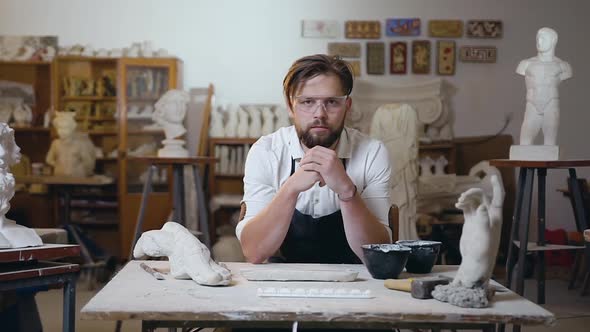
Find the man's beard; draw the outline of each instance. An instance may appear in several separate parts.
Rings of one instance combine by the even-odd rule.
[[[344,127],[344,122],[335,130],[329,128],[330,134],[326,136],[322,136],[314,135],[311,132],[312,127],[317,126],[326,126],[324,122],[316,120],[304,131],[298,126],[296,126],[297,133],[300,140],[306,147],[310,149],[318,145],[323,147],[330,148],[339,138]]]

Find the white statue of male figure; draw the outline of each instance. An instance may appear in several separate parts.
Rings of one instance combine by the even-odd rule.
[[[521,61],[516,70],[517,74],[525,76],[526,90],[526,107],[520,135],[520,146],[531,146],[539,131],[542,131],[544,138],[544,146],[551,147],[552,150],[542,150],[550,152],[541,152],[542,156],[532,157],[527,157],[523,159],[543,159],[543,154],[548,160],[559,159],[556,143],[559,123],[559,106],[558,85],[562,81],[572,77],[572,68],[568,63],[555,56],[555,49],[558,39],[558,34],[552,29],[544,27],[539,30],[536,37],[537,56]],[[518,159],[520,152],[517,156],[516,151],[511,151],[510,159]]]
[[[190,99],[189,95],[186,91],[172,89],[166,92],[155,104],[155,110],[152,115],[152,120],[164,128],[165,138],[162,142],[164,147],[158,151],[158,157],[177,157],[182,158],[188,156],[188,151],[183,146],[186,142],[178,137],[185,134],[186,130],[183,124],[187,109],[187,105]]]
[[[5,248],[16,248],[32,246],[40,246],[43,244],[41,239],[34,230],[28,228],[17,224],[15,221],[7,219],[4,215],[9,211],[10,207],[9,202],[14,195],[15,191],[15,179],[12,173],[10,173],[10,167],[19,163],[21,158],[20,149],[16,144],[14,137],[14,130],[5,123],[0,123],[0,249]]]

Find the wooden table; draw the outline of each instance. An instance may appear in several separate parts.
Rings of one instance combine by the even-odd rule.
[[[495,325],[502,323],[528,325],[554,325],[555,316],[548,311],[494,282],[506,291],[497,294],[489,308],[479,309],[460,308],[433,299],[427,300],[413,299],[409,293],[385,289],[382,280],[372,279],[363,265],[266,264],[254,265],[246,263],[225,263],[232,272],[232,284],[227,287],[213,287],[201,286],[190,280],[176,280],[167,275],[165,280],[159,281],[139,267],[140,261],[131,261],[82,309],[80,318],[100,320],[142,320],[143,332],[159,327],[215,327],[219,326],[242,327],[290,327],[296,320],[300,327],[382,329],[394,327],[411,328],[450,328],[495,330]],[[352,269],[360,272],[356,282],[338,283],[322,282],[250,282],[241,276],[240,270],[272,267],[285,267],[301,269]],[[256,294],[259,287],[287,287],[332,288],[339,287],[353,289],[370,290],[374,298],[370,299],[298,298],[260,298]],[[436,266],[431,274],[452,276],[456,272],[457,266]],[[148,261],[148,265],[165,270],[169,263],[165,261]],[[407,277],[411,275],[403,273],[401,277]]]
[[[63,285],[64,298],[63,301],[63,331],[71,332],[75,331],[75,288],[79,270],[79,265],[67,263],[46,262],[43,260],[50,260],[80,255],[80,247],[76,245],[68,245],[46,244],[44,246],[0,250],[0,291],[6,291],[38,286],[45,286],[58,284]]]
[[[498,167],[516,167],[520,168],[515,209],[508,250],[507,267],[507,286],[511,287],[513,270],[518,261],[516,281],[516,292],[520,295],[524,294],[524,271],[526,251],[536,251],[538,264],[537,275],[537,303],[545,304],[545,267],[544,252],[548,250],[570,250],[583,248],[578,246],[558,246],[546,244],[544,236],[545,228],[545,209],[546,175],[548,169],[568,169],[570,176],[568,180],[569,186],[572,190],[573,200],[572,204],[576,221],[576,226],[580,232],[587,228],[588,222],[585,217],[582,193],[576,174],[576,167],[590,167],[590,160],[529,161],[502,159],[490,160],[490,165]],[[534,175],[537,170],[538,180],[538,202],[537,206],[538,228],[538,237],[537,246],[529,247],[528,237],[531,211]],[[515,261],[514,248],[518,246],[518,260]]]

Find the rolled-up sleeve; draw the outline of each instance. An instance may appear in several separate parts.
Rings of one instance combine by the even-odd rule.
[[[385,225],[391,240],[392,236],[389,226],[388,217],[389,211],[392,203],[390,195],[389,186],[391,171],[389,155],[387,150],[382,142],[376,141],[367,155],[365,175],[366,177],[366,184],[361,194],[361,197],[367,207],[383,225]]]
[[[236,235],[239,240],[241,233],[245,225],[256,215],[269,204],[276,194],[277,189],[274,183],[276,178],[277,166],[277,162],[270,150],[265,148],[263,142],[258,142],[251,147],[246,159],[244,177],[244,195],[241,203],[245,206],[245,214],[236,227]]]

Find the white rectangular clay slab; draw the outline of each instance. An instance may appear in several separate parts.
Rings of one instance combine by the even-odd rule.
[[[285,269],[272,269],[243,269],[239,272],[248,280],[253,281],[326,281],[347,282],[354,281],[359,273],[352,270],[333,271],[335,270],[307,270]]]

